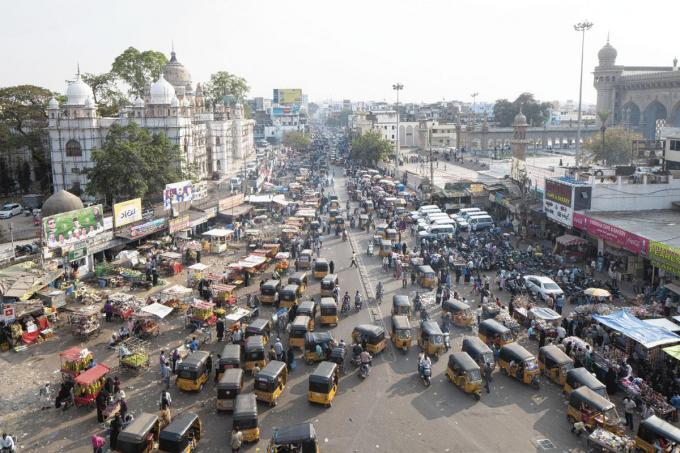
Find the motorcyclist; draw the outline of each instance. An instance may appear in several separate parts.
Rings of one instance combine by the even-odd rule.
[[[362,305],[362,298],[360,293],[358,289],[355,294],[355,299],[354,297],[355,304],[355,308],[359,309]]]
[[[336,286],[333,290],[333,295],[337,302],[339,296],[339,292],[340,292],[339,286]]]
[[[376,292],[376,298],[380,304],[382,301],[384,290],[382,281],[379,281],[377,285]]]
[[[370,367],[372,366],[372,357],[368,351],[364,350],[365,351],[362,351],[359,357],[360,359],[360,363],[361,367],[366,369],[365,370],[366,374],[368,375],[370,371]]]
[[[425,369],[430,368],[431,370],[431,360],[427,355],[423,354],[423,358],[419,361],[418,365],[418,369],[420,377],[423,378]]]
[[[348,292],[349,291],[346,291],[343,297],[342,306],[342,310],[344,311],[348,311],[350,307],[350,296]]]
[[[414,300],[414,307],[416,311],[420,311],[420,310],[422,306],[421,296],[420,295],[417,291]]]

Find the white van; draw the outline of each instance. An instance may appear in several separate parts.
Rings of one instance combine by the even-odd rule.
[[[477,217],[482,216],[489,215],[488,212],[484,211],[475,211],[477,212],[467,213],[467,214],[463,216],[469,223],[469,219],[472,217]]]
[[[455,230],[454,226],[449,224],[443,225],[434,225],[429,228],[428,233],[428,237],[435,237],[438,239],[442,239],[454,234]]]
[[[426,216],[426,220],[430,223],[431,223],[435,220],[441,218],[449,218],[449,216],[445,213],[440,212],[437,212],[433,213],[428,213]]]
[[[438,218],[433,220],[432,225],[453,225],[454,227],[457,225],[455,220],[454,220],[450,218]]]
[[[461,209],[456,213],[464,218],[466,218],[469,212],[470,213],[476,212],[480,212],[483,211],[479,208],[464,208],[462,209]]]
[[[494,227],[494,223],[492,218],[488,215],[482,215],[478,216],[472,216],[468,218],[469,227],[471,231],[478,231]]]
[[[441,212],[441,210],[438,206],[434,205],[423,205],[425,206],[421,206],[418,210],[418,213],[422,216],[427,213],[430,212]]]

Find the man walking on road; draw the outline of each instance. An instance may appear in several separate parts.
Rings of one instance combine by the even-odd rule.
[[[484,366],[484,384],[487,394],[490,393],[489,383],[491,382],[492,378],[492,368],[488,362]]]
[[[333,261],[332,259],[329,263],[329,269],[331,274],[334,274],[334,266],[335,266]]]
[[[358,268],[358,265],[356,261],[356,257],[355,253],[352,253],[352,255],[350,267],[354,266],[354,267]]]

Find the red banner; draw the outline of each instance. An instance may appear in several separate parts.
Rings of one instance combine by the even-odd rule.
[[[649,240],[645,238],[629,232],[614,226],[578,213],[574,213],[573,222],[574,227],[587,232],[589,234],[637,254],[648,255],[649,245]]]

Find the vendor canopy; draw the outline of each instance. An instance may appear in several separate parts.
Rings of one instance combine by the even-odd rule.
[[[557,237],[556,242],[564,246],[569,246],[586,244],[587,242],[586,240],[577,236],[567,234]]]
[[[674,358],[678,360],[680,360],[680,345],[674,345],[676,346],[667,347],[663,349],[663,351]]]
[[[593,315],[594,320],[632,339],[647,348],[652,348],[663,345],[669,344],[680,343],[680,336],[661,328],[647,323],[631,315],[624,310],[620,310],[609,315],[602,316],[598,315]]]

